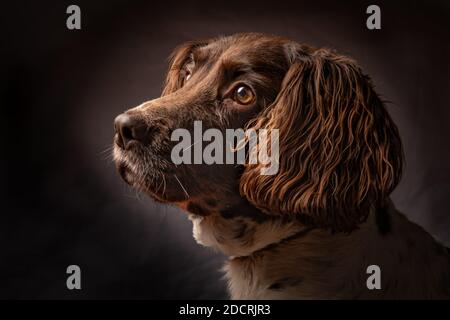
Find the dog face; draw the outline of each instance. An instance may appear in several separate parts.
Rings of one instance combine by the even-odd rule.
[[[246,202],[269,216],[298,216],[318,226],[338,230],[351,230],[364,220],[370,206],[382,206],[397,183],[401,174],[402,154],[398,131],[372,87],[369,80],[352,60],[323,49],[317,50],[282,38],[257,34],[240,34],[229,37],[188,43],[176,49],[172,56],[164,90],[160,98],[149,101],[118,116],[115,121],[116,130],[114,156],[119,173],[127,183],[145,192],[158,201],[173,203],[195,214],[206,215],[215,211],[224,211]],[[261,164],[236,165],[232,164],[173,164],[171,152],[176,143],[170,138],[173,131],[182,127],[193,133],[195,121],[202,121],[203,130],[211,128],[220,130],[244,128],[279,130],[279,172],[274,175],[261,175]]]
[[[196,207],[196,213],[207,212],[204,202],[221,207],[229,206],[233,202],[240,201],[239,190],[239,176],[243,169],[235,165],[175,165],[171,160],[171,151],[175,144],[170,138],[173,131],[182,127],[193,133],[194,121],[202,121],[203,130],[213,128],[221,130],[244,128],[249,121],[275,99],[288,65],[281,40],[276,38],[265,38],[255,35],[242,35],[234,37],[203,42],[189,42],[176,49],[170,60],[170,65],[162,97],[145,103],[121,115],[116,119],[115,158],[119,172],[125,181],[137,188],[146,192],[159,201],[181,203],[189,200],[191,208]]]

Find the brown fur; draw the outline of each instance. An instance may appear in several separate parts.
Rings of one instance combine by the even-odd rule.
[[[173,54],[162,96],[129,110],[124,114],[146,128],[146,137],[124,144],[122,129],[117,128],[114,155],[119,172],[125,181],[159,201],[176,205],[189,213],[194,226],[194,237],[200,244],[218,249],[231,257],[225,268],[232,298],[430,298],[450,296],[450,260],[443,247],[434,241],[424,230],[410,222],[394,208],[388,197],[399,181],[402,170],[402,148],[398,130],[375,91],[369,78],[353,60],[327,49],[317,49],[279,37],[257,34],[240,34],[204,41],[193,41],[179,47]],[[216,128],[223,132],[228,128],[280,129],[280,158],[278,174],[265,176],[260,174],[261,165],[174,165],[169,158],[174,142],[170,141],[170,133],[177,128],[192,130],[194,120],[203,120],[203,129]],[[382,289],[373,291],[367,289],[365,267],[377,263],[382,269]],[[244,105],[235,100],[233,93],[238,84],[246,84],[257,96],[251,103]]]
[[[253,204],[271,214],[305,214],[311,216],[315,224],[337,230],[351,231],[360,223],[366,219],[371,205],[379,208],[384,206],[387,198],[399,181],[402,170],[402,150],[398,130],[373,89],[368,78],[352,60],[323,49],[310,54],[297,53],[285,77],[278,98],[250,125],[254,128],[280,128],[280,175],[260,175],[260,165],[249,165],[243,175],[240,183],[241,191]],[[289,118],[279,117],[283,113],[289,114]]]

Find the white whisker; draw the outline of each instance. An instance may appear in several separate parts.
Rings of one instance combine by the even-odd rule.
[[[198,140],[198,141],[193,143],[188,147],[187,147],[184,149],[182,150],[185,151],[189,149],[196,144],[200,142],[202,142],[202,140]]]
[[[103,150],[99,152],[98,153],[99,156],[101,156],[102,160],[113,160],[113,154],[114,146],[110,145],[112,146],[109,146]]]
[[[175,173],[174,175],[175,179],[176,179],[184,192],[187,196],[187,198],[191,198],[190,197],[188,193],[180,181],[176,175]]]

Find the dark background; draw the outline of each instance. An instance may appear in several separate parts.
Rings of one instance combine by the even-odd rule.
[[[1,131],[0,279],[0,298],[226,298],[225,282],[221,278],[220,269],[224,256],[196,245],[191,235],[191,226],[185,215],[177,209],[159,205],[125,186],[116,173],[109,154],[113,133],[113,118],[121,112],[159,95],[167,65],[166,58],[175,46],[187,40],[248,31],[274,33],[319,46],[332,47],[355,58],[372,77],[379,93],[390,102],[388,108],[399,127],[404,144],[407,164],[402,182],[393,194],[394,203],[412,220],[420,224],[446,245],[450,246],[450,112],[449,108],[450,6],[448,1],[318,1],[266,1],[136,2],[134,1],[13,1],[1,4],[0,14],[1,52]],[[66,266],[76,264],[82,268],[82,291],[66,290]],[[82,13],[82,30],[72,31],[66,28],[66,7],[71,4],[80,5]],[[366,27],[366,7],[375,3],[381,7],[382,30],[369,31]]]

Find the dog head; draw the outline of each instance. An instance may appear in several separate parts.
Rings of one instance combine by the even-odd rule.
[[[239,34],[211,40],[189,42],[177,48],[171,57],[169,70],[162,96],[129,110],[117,117],[114,155],[118,170],[125,181],[160,201],[174,203],[195,214],[206,215],[215,210],[224,211],[244,201],[268,216],[299,217],[319,227],[350,231],[365,219],[371,207],[382,207],[399,181],[402,167],[402,150],[398,131],[371,83],[354,61],[325,49],[315,49],[283,38],[258,34]],[[201,121],[203,130],[215,129],[224,134],[227,129],[279,130],[277,173],[269,175],[261,174],[262,163],[224,164],[186,163],[176,164],[173,160],[173,151],[178,143],[172,139],[174,131],[181,128],[195,136],[195,121]],[[203,150],[207,142],[193,139],[184,149]],[[247,143],[250,154],[262,148],[261,144],[251,146]]]

